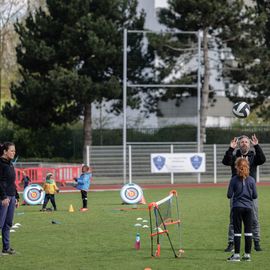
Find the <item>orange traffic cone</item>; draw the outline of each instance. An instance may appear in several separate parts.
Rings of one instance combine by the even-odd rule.
[[[71,203],[69,207],[69,212],[74,212],[74,209]]]
[[[144,204],[145,206],[146,202],[145,197],[143,195],[142,198],[140,202],[140,204]]]

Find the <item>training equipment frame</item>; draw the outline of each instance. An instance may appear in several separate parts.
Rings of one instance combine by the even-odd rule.
[[[178,201],[178,196],[176,191],[172,190],[168,196],[161,200],[157,202],[153,202],[148,205],[150,222],[150,226],[151,234],[150,233],[151,241],[151,257],[160,257],[161,246],[160,243],[160,235],[165,234],[169,240],[170,246],[172,250],[175,257],[176,258],[180,257],[184,250],[180,248],[181,244],[180,225],[180,221]],[[177,225],[179,241],[179,248],[177,252],[171,240],[168,228],[171,225]],[[175,201],[176,213],[176,218],[173,217],[172,212],[172,205]],[[154,255],[154,239],[156,236],[156,240],[157,248]],[[165,208],[165,212],[162,213],[161,208]]]

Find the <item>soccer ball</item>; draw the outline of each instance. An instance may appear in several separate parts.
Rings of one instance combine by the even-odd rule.
[[[232,111],[235,116],[239,118],[246,118],[250,113],[250,106],[245,102],[238,102],[234,104],[233,109]]]

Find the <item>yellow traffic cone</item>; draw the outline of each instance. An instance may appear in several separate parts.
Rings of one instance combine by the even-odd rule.
[[[69,212],[74,212],[74,209],[71,203],[69,207]]]

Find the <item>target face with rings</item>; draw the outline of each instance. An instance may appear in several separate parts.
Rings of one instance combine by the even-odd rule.
[[[32,184],[28,186],[24,189],[23,196],[24,200],[27,204],[34,205],[40,204],[43,203],[44,197],[45,197],[45,193],[40,185],[36,184]]]
[[[139,203],[142,199],[143,195],[143,191],[142,191],[141,187],[136,184],[127,184],[122,187],[120,194],[123,201],[128,204],[134,204]]]

